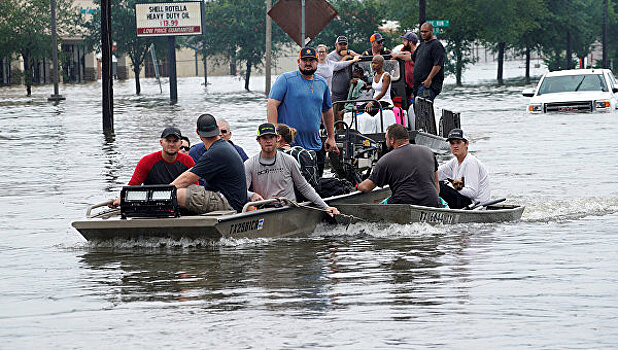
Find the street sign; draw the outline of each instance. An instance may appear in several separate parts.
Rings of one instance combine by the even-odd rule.
[[[331,20],[337,16],[337,12],[326,0],[305,0],[305,15],[306,23],[305,34],[306,38],[301,38],[301,1],[297,0],[279,0],[271,9],[268,14],[300,47],[317,36]]]
[[[450,23],[450,21],[448,20],[428,20],[425,22],[432,24],[434,28],[435,27],[449,27]]]
[[[187,1],[185,2],[151,3],[135,3],[137,37],[166,36],[193,35],[202,34],[202,1]]]

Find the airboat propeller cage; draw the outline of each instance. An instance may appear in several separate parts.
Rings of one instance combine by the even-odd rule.
[[[179,208],[177,198],[177,188],[173,185],[144,185],[142,186],[124,186],[121,191],[121,214],[122,218],[133,217],[152,217],[156,218],[171,217],[179,217]]]

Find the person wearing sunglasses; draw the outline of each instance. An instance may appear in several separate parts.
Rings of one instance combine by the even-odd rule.
[[[248,158],[243,148],[235,144],[231,140],[232,132],[229,123],[224,119],[217,119],[217,126],[219,130],[219,137],[230,143],[236,150],[244,163]],[[202,155],[206,150],[205,145],[201,142],[191,147],[188,154],[191,156],[196,163]],[[201,179],[199,183],[203,185],[203,181]]]
[[[186,154],[188,155],[190,148],[190,141],[188,137],[184,136],[182,136],[181,139],[181,145],[179,151],[179,153]]]
[[[172,127],[168,127],[161,133],[160,143],[162,150],[150,154],[143,157],[138,163],[135,169],[132,177],[128,184],[130,186],[147,185],[168,184],[175,180],[177,177],[195,165],[194,160],[189,156],[180,152],[182,135],[179,129]],[[117,207],[120,203],[120,197],[117,197],[109,206],[113,208]]]

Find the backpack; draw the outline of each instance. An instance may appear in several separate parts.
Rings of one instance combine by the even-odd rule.
[[[295,146],[283,151],[296,159],[300,169],[303,176],[312,187],[318,189],[318,177],[317,156],[315,151],[305,149],[300,146]]]
[[[333,177],[331,178],[320,178],[319,181],[318,193],[322,198],[326,198],[338,195],[346,194],[351,192],[354,190],[354,186],[347,180]]]

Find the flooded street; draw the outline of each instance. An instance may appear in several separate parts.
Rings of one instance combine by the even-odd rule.
[[[84,217],[87,206],[113,198],[129,180],[140,157],[160,149],[159,137],[165,126],[174,125],[196,142],[195,123],[198,115],[207,111],[230,122],[234,140],[250,155],[256,154],[255,128],[267,118],[263,77],[252,78],[252,93],[242,90],[244,82],[230,77],[212,77],[206,90],[202,78],[179,78],[178,104],[169,106],[166,81],[161,95],[155,79],[142,79],[143,96],[133,96],[134,81],[114,82],[115,133],[106,137],[101,130],[100,82],[60,87],[67,100],[56,106],[47,102],[51,86],[33,87],[33,97],[25,97],[25,87],[0,87],[0,142],[4,172],[0,179],[0,281],[0,349],[117,348],[251,348],[260,349],[317,348],[357,349],[420,348],[458,349],[487,348],[615,349],[618,343],[618,159],[615,152],[618,114],[528,115],[522,86],[495,87],[486,81],[495,76],[495,66],[475,66],[466,73],[465,88],[448,87],[436,100],[436,107],[461,112],[462,126],[471,138],[470,151],[486,165],[490,174],[493,198],[503,197],[526,206],[521,222],[505,224],[473,224],[446,226],[354,224],[347,228],[319,227],[311,237],[294,239],[225,240],[218,243],[153,241],[89,244],[69,224]],[[523,69],[511,61],[505,73],[507,78],[523,74]]]

